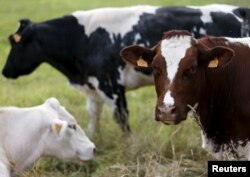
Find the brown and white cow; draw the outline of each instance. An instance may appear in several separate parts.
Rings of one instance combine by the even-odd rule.
[[[189,32],[174,30],[165,33],[163,39],[154,47],[150,49],[137,46],[131,46],[124,49],[121,52],[122,57],[128,62],[140,67],[152,67],[154,75],[156,91],[158,97],[155,115],[157,120],[167,124],[177,124],[186,119],[191,107],[196,108],[196,118],[201,127],[202,131],[203,148],[210,150],[217,159],[221,159],[230,160],[235,159],[242,160],[246,159],[250,160],[250,63],[250,38],[239,38],[207,37],[199,39],[195,39]]]

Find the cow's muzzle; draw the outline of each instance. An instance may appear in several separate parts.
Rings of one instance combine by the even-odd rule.
[[[15,79],[19,76],[17,75],[13,72],[8,71],[8,69],[4,68],[2,71],[2,75],[7,78]]]
[[[169,124],[173,125],[178,124],[181,120],[178,119],[176,112],[176,107],[173,105],[159,105],[161,106],[157,106],[155,112],[155,119],[156,121],[160,121],[165,124]]]

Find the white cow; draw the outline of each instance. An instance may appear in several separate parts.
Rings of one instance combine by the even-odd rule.
[[[44,104],[29,108],[7,107],[0,107],[0,177],[6,177],[13,176],[29,167],[43,155],[55,157],[64,161],[68,161],[80,163],[94,157],[95,145],[90,141],[71,114],[66,111],[55,98],[49,98]]]

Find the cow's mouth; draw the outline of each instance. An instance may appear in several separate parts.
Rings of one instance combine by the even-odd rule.
[[[88,161],[84,160],[81,160],[81,158],[78,162],[79,165],[82,165],[86,163]]]
[[[10,72],[5,69],[2,71],[3,76],[9,79],[17,79],[18,77],[18,75],[12,72]]]
[[[165,124],[166,125],[176,125],[180,123],[182,121],[174,120],[162,120],[161,122]]]
[[[183,121],[184,120],[186,119],[184,118],[179,117],[177,114],[171,114],[171,116],[167,116],[161,119],[160,122],[161,122],[166,125],[176,125]]]

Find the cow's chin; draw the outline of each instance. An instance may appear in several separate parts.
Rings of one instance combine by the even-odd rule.
[[[179,116],[178,114],[174,114],[169,117],[167,117],[164,119],[160,121],[166,125],[177,125],[183,121],[186,120],[186,116]]]
[[[4,76],[8,79],[16,79],[20,76],[7,76],[9,77]]]
[[[77,163],[77,164],[82,165],[83,165],[88,161],[84,160],[79,160]]]
[[[164,123],[162,124],[169,125],[176,125],[180,123],[180,122],[184,120],[164,120],[160,122]]]
[[[86,164],[89,160],[84,160],[80,158],[76,158],[78,159],[74,159],[66,160],[65,159],[62,161],[69,163],[73,163],[77,165],[82,165]]]
[[[4,70],[2,73],[4,77],[6,77],[8,79],[17,79],[18,77],[18,75],[14,73],[10,72],[8,72]]]

